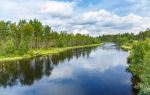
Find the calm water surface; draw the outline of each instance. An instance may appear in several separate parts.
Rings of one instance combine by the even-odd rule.
[[[116,46],[116,45],[112,43],[108,43],[101,46],[97,47],[70,50],[56,55],[41,57],[36,58],[28,60],[24,60],[15,62],[4,63],[0,63],[0,95],[136,95],[134,90],[132,87],[132,76],[126,69],[128,65],[127,62],[128,52],[124,51]]]

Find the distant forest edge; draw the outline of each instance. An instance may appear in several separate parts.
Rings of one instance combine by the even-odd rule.
[[[105,35],[99,36],[99,39],[104,42],[115,42],[119,44],[129,43],[133,43],[135,41],[145,41],[145,40],[150,38],[150,30],[148,27],[148,29],[137,34],[129,33],[120,34],[112,35]]]
[[[17,23],[11,23],[10,21],[6,22],[4,21],[0,21],[0,54],[1,58],[6,57],[17,56],[27,54],[30,50],[30,53],[32,52],[31,50],[37,50],[42,49],[46,50],[50,48],[58,48],[66,47],[79,46],[95,44],[99,44],[100,42],[101,41],[97,38],[92,37],[88,35],[74,34],[62,32],[58,33],[58,32],[52,30],[50,26],[46,25],[42,25],[42,23],[36,19],[28,21],[24,20],[21,20]]]

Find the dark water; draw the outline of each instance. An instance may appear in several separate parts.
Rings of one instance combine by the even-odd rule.
[[[56,55],[41,57],[36,58],[28,60],[21,61],[8,63],[0,63],[0,95],[136,95],[134,90],[132,87],[132,75],[126,70],[127,66],[127,62],[128,52],[122,50],[118,48],[115,44],[109,43],[100,47],[96,47],[70,50]]]

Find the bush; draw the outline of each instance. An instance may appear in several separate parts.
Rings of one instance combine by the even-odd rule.
[[[23,54],[27,53],[28,49],[27,45],[22,41],[21,42],[19,45],[18,49],[18,53],[19,55],[23,55]]]
[[[8,40],[4,49],[4,55],[6,56],[10,56],[15,54],[16,50],[16,48],[12,40],[9,40],[9,42]]]

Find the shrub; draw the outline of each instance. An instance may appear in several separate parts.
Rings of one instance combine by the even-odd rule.
[[[10,56],[15,54],[16,50],[16,48],[12,40],[8,40],[5,46],[4,51],[4,55],[6,56]]]
[[[23,55],[23,54],[27,53],[28,49],[27,45],[22,41],[21,41],[18,48],[18,53],[19,55]]]

